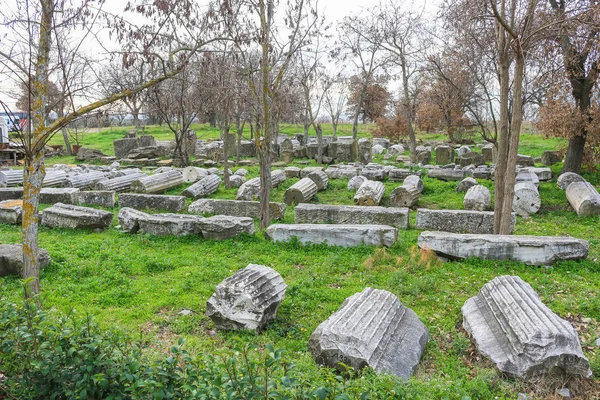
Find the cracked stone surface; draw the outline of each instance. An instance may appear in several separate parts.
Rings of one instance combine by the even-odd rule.
[[[489,234],[493,234],[493,211],[454,210],[431,210],[422,208],[417,210],[416,229],[427,230],[444,231],[458,233]],[[516,223],[516,214],[513,212],[511,220],[511,233],[514,232],[514,228]]]

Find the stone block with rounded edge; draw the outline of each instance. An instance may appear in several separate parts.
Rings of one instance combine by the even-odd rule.
[[[567,172],[560,174],[557,180],[557,184],[560,189],[562,190],[566,190],[569,185],[574,182],[586,182],[585,177],[584,179],[581,175],[571,172]]]
[[[368,288],[347,298],[339,309],[326,320],[318,326],[309,339],[308,347],[315,361],[319,364],[344,370],[342,363],[358,370],[368,366],[377,372],[392,374],[406,380],[414,373],[420,361],[425,346],[429,339],[429,331],[413,311],[402,304],[398,298],[389,291]]]
[[[386,225],[393,226],[400,229],[408,229],[409,219],[409,208],[383,207],[377,206],[371,207],[317,204],[310,204],[304,203],[296,206],[294,210],[295,214],[295,223],[308,224],[330,223],[337,224],[367,224]]]
[[[4,244],[0,244],[0,277],[11,276],[21,276],[21,272],[23,268],[23,252],[22,245]],[[50,263],[51,259],[47,249],[39,248],[38,260],[41,268],[45,267]]]
[[[239,217],[220,215],[201,219],[198,223],[202,234],[205,239],[223,240],[236,237],[243,233],[249,234],[251,235],[255,233],[254,219],[247,217]]]
[[[194,215],[165,213],[167,214],[150,214],[140,215],[137,220],[140,232],[147,234],[159,236],[164,236],[168,235],[181,236],[192,235],[201,233],[199,222],[204,219],[203,217]]]
[[[45,226],[52,227],[78,229],[104,229],[110,227],[113,217],[113,213],[97,209],[73,205],[69,205],[61,203],[57,203],[52,206],[44,210],[41,219],[41,224]]]
[[[215,292],[206,303],[207,316],[212,319],[218,329],[231,330],[244,329],[262,331],[269,322],[275,320],[278,308],[284,299],[287,286],[279,273],[271,268],[262,265],[251,264],[222,281],[216,288]]]
[[[600,195],[593,185],[588,182],[573,182],[566,188],[566,195],[569,202],[579,216],[587,216],[600,214]]]
[[[120,194],[118,199],[119,207],[126,207],[141,210],[147,209],[150,210],[163,210],[171,212],[179,212],[184,210],[186,206],[186,199],[184,196],[162,195],[141,194],[127,193]]]
[[[392,226],[384,225],[372,225],[368,224],[362,225],[324,224],[275,224],[268,227],[265,232],[266,236],[275,242],[285,242],[290,240],[294,237],[303,244],[316,244],[325,243],[331,246],[351,247],[365,245],[383,246],[390,247],[397,241],[398,235],[398,230]]]
[[[21,224],[23,209],[23,200],[6,200],[4,201],[0,201],[0,223],[15,225],[19,225]]]
[[[200,199],[190,204],[188,208],[189,213],[198,214],[227,215],[239,217],[261,218],[260,202],[254,201],[233,200],[213,199]],[[270,218],[279,220],[284,218],[286,207],[285,203],[280,203],[270,202],[269,209]]]
[[[39,199],[41,204],[54,204],[58,203],[71,204],[76,204],[78,203],[80,188],[41,188],[40,195]]]
[[[463,320],[463,327],[472,336],[479,351],[493,362],[502,372],[515,377],[527,377],[557,372],[570,375],[578,375],[586,378],[592,375],[589,362],[583,354],[577,333],[570,323],[554,313],[544,304],[530,285],[517,276],[500,276],[485,284],[477,296],[468,299],[462,308]]]
[[[493,211],[452,210],[432,210],[421,208],[417,210],[416,223],[416,228],[423,230],[430,230],[451,232],[458,233],[486,234],[493,234],[494,215]],[[510,229],[510,233],[514,232],[516,221],[516,214],[512,213]]]
[[[419,235],[418,244],[420,248],[429,249],[446,258],[457,260],[477,257],[487,260],[500,260],[520,262],[530,265],[550,265],[556,261],[585,259],[588,254],[589,243],[584,240],[567,237],[529,236],[481,234],[461,234],[445,232],[424,231]]]

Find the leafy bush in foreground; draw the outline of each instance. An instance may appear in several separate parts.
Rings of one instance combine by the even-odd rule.
[[[313,388],[293,377],[290,371],[293,367],[282,356],[282,350],[276,350],[269,344],[264,351],[258,351],[255,346],[247,346],[235,352],[229,352],[218,355],[192,358],[183,348],[184,340],[171,348],[170,353],[153,360],[139,342],[134,342],[118,331],[101,331],[91,316],[80,318],[71,313],[54,321],[31,300],[19,305],[4,301],[0,307],[0,373],[5,376],[0,381],[0,388],[8,397],[23,399],[131,399],[139,398],[175,399],[259,399],[350,399],[347,395],[338,393],[344,389],[344,379],[336,375],[330,381],[335,386]]]

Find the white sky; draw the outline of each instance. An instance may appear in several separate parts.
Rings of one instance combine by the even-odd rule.
[[[335,35],[336,25],[346,16],[351,16],[360,14],[362,10],[367,9],[378,4],[380,0],[319,0],[318,7],[321,14],[325,16],[326,22],[332,25],[330,33]],[[437,10],[437,5],[440,0],[395,0],[400,4],[405,4],[407,9],[412,8],[413,10],[424,9],[425,13],[431,17],[434,16]],[[14,92],[14,88],[10,86],[5,78],[0,76],[0,94],[10,107],[14,109],[15,99],[10,99],[8,93]],[[124,0],[107,0],[103,9],[117,14],[121,13],[125,5]],[[91,48],[86,50],[91,53],[90,55],[94,58],[94,51],[102,52],[102,49]],[[285,5],[285,0],[281,0],[281,5]],[[205,4],[206,0],[197,0]],[[15,2],[20,0],[11,0]],[[391,0],[382,0],[385,2]]]

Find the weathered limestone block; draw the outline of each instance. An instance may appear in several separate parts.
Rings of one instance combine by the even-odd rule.
[[[230,330],[245,329],[260,331],[264,329],[268,322],[275,320],[278,307],[284,299],[287,286],[279,273],[272,269],[262,265],[250,264],[246,267],[238,271],[234,275],[227,278],[217,286],[215,292],[206,303],[207,316],[212,319],[218,329]]]
[[[5,224],[20,225],[22,220],[22,208],[23,204],[22,200],[6,200],[4,201],[0,201],[0,223]]]
[[[139,143],[138,139],[134,138],[126,138],[122,139],[118,139],[113,141],[114,151],[115,156],[119,159],[125,158],[133,149],[139,147]]]
[[[418,191],[421,194],[424,189],[424,184],[422,180],[419,176],[415,175],[410,175],[405,178],[403,182],[403,186],[411,186],[415,187]]]
[[[473,174],[473,178],[484,179],[490,179],[490,175],[491,173],[490,168],[486,166],[479,166],[475,168],[474,168],[472,172]]]
[[[380,155],[384,153],[385,149],[384,147],[378,144],[374,144],[372,147],[371,152],[371,154],[378,155]]]
[[[9,188],[0,188],[0,201],[11,200],[15,200],[22,199],[23,195],[23,188],[21,187],[11,187]]]
[[[538,177],[539,181],[548,181],[552,180],[552,172],[550,168],[544,167],[529,167],[531,168],[527,168],[532,172]]]
[[[176,187],[184,183],[183,177],[181,172],[177,170],[168,171],[141,178],[131,183],[131,190],[137,193],[146,193],[150,194],[163,192],[174,187]]]
[[[417,154],[417,162],[424,165],[425,164],[429,164],[431,161],[431,151],[427,150],[426,151],[422,151]]]
[[[66,186],[81,189],[90,188],[94,187],[96,183],[107,178],[108,173],[100,171],[90,171],[90,172],[82,174],[71,176],[66,179]]]
[[[243,168],[240,168],[235,171],[234,175],[243,176],[243,177],[247,176],[248,172],[249,171]]]
[[[451,146],[447,146],[443,145],[444,146],[439,146],[435,149],[436,153],[436,164],[441,165],[445,165],[454,162],[455,155],[455,151],[454,150]]]
[[[360,187],[367,179],[366,177],[359,175],[351,178],[350,179],[348,183],[347,188],[349,191],[355,191],[359,189]]]
[[[464,192],[468,191],[471,187],[478,185],[478,183],[475,179],[471,177],[467,177],[460,182],[457,187],[456,190],[457,193]]]
[[[322,223],[345,224],[367,224],[386,225],[393,226],[400,229],[408,229],[409,217],[409,208],[382,207],[377,206],[371,207],[316,204],[299,204],[295,209],[295,223],[300,224],[317,224]]]
[[[375,206],[379,205],[384,193],[384,186],[382,182],[376,181],[366,180],[359,188],[356,193],[354,197],[354,201],[355,205],[368,206]]]
[[[554,165],[562,161],[562,155],[557,151],[544,151],[541,156],[541,163],[544,165],[549,167]]]
[[[456,151],[457,155],[460,157],[461,157],[467,154],[471,153],[471,148],[470,150],[469,146],[460,146]]]
[[[261,184],[260,183],[260,177],[256,177],[247,181],[238,189],[236,199],[239,200],[245,200],[250,201],[255,200],[259,198]]]
[[[524,168],[518,171],[515,179],[515,183],[520,183],[524,182],[533,184],[537,188],[539,184],[539,179],[537,175],[532,171],[532,168]]]
[[[215,193],[218,189],[220,185],[222,180],[219,176],[215,174],[211,174],[201,179],[195,183],[184,190],[181,194],[184,196],[189,197],[195,200],[209,195]]]
[[[360,138],[358,141],[358,160],[363,164],[367,164],[371,162],[372,156],[372,140],[369,138]]]
[[[393,145],[388,148],[388,154],[390,154],[392,156],[397,156],[401,155],[405,152],[405,148],[400,144],[395,144],[397,145]]]
[[[96,205],[108,208],[114,208],[116,201],[116,192],[112,191],[80,191],[78,198],[78,205]]]
[[[345,178],[350,179],[358,175],[359,171],[357,167],[344,165],[332,165],[325,170],[325,173],[328,175],[329,179],[336,179]]]
[[[4,244],[0,244],[0,277],[11,276],[21,276],[23,267],[23,252],[22,245]],[[41,268],[45,268],[50,262],[51,258],[47,250],[39,247],[38,261]]]
[[[292,205],[309,202],[312,198],[317,192],[318,188],[314,181],[311,178],[307,177],[301,179],[289,188],[284,192],[284,202],[287,206]]]
[[[515,191],[513,201],[512,210],[522,217],[527,217],[538,212],[541,206],[541,199],[537,187],[533,184],[529,182],[520,182],[515,185]]]
[[[229,177],[229,183],[230,187],[234,188],[238,188],[242,186],[246,181],[246,178],[243,176],[234,174]]]
[[[283,242],[288,241],[295,237],[303,244],[312,243],[314,244],[325,243],[330,246],[334,246],[351,247],[365,245],[383,246],[390,247],[397,241],[398,235],[398,230],[394,227],[383,225],[367,225],[321,224],[275,224],[268,227],[265,232],[266,236],[275,242]]]
[[[110,179],[103,180],[96,183],[95,188],[96,190],[105,191],[109,191],[122,192],[130,190],[131,184],[135,181],[139,179],[148,176],[144,173],[133,172],[135,173],[128,173],[125,175],[117,177]],[[129,171],[127,170],[123,170],[122,172]]]
[[[138,223],[139,229],[142,233],[159,236],[171,235],[180,236],[199,234],[201,230],[199,224],[204,218],[196,215],[176,214],[166,213],[168,214],[147,214],[138,218]]]
[[[292,166],[284,168],[284,172],[285,172],[287,178],[299,178],[300,176],[301,171],[300,168]]]
[[[390,147],[390,140],[387,138],[373,138],[373,145],[378,145],[386,149]]]
[[[517,157],[517,165],[525,166],[529,167],[533,167],[534,165],[534,160],[532,156],[518,154]]]
[[[574,182],[588,182],[583,177],[575,173],[571,172],[565,172],[558,176],[557,183],[558,187],[562,190],[566,190],[569,185]]]
[[[354,162],[358,157],[358,143],[350,136],[339,136],[337,140],[335,148],[337,152],[332,156],[338,160],[338,162]]]
[[[466,193],[464,198],[463,203],[465,210],[485,211],[490,209],[491,205],[491,197],[490,192],[488,188],[482,185],[475,185],[468,189]]]
[[[188,213],[201,214],[226,215],[241,217],[260,218],[261,215],[260,202],[252,201],[231,200],[213,199],[199,199],[188,206]],[[279,203],[271,202],[269,206],[270,219],[283,219],[285,214],[286,206],[284,203]]]
[[[343,369],[339,362],[358,370],[368,366],[377,372],[393,374],[407,380],[415,372],[426,344],[429,339],[429,332],[413,311],[402,304],[397,297],[388,291],[368,288],[346,299],[340,308],[318,327],[310,337],[308,347],[317,363],[325,366]]]
[[[134,233],[138,232],[139,228],[139,220],[145,218],[148,214],[141,211],[125,207],[124,207],[119,210],[118,217],[119,224],[124,232],[129,233]]]
[[[52,227],[78,229],[102,229],[110,227],[112,222],[113,214],[109,212],[86,207],[57,203],[52,206],[44,210],[41,219],[41,224],[45,226]]]
[[[390,195],[390,204],[394,207],[412,207],[417,203],[421,193],[415,186],[411,185],[403,185],[394,189]]]
[[[183,179],[185,183],[194,183],[205,177],[209,175],[209,173],[207,169],[191,166],[190,166],[183,169],[182,172]]]
[[[308,175],[314,172],[324,171],[322,167],[304,167],[300,172],[300,177],[303,178],[308,177]]]
[[[314,171],[310,173],[307,177],[312,180],[317,186],[318,191],[322,191],[327,189],[328,184],[328,180],[329,180],[327,175],[324,171],[320,170],[321,171]]]
[[[391,181],[402,181],[412,174],[414,174],[414,172],[412,172],[408,169],[395,168],[390,170],[388,174],[390,182]]]
[[[72,204],[77,204],[80,190],[77,188],[43,188],[40,192],[40,203],[45,204],[53,204],[57,203]]]
[[[430,169],[426,174],[430,177],[435,178],[446,181],[460,181],[465,178],[465,174],[464,170],[449,169],[441,168]]]
[[[486,163],[493,163],[494,161],[494,154],[493,145],[489,144],[491,145],[487,145],[482,148],[482,154]]]
[[[246,233],[251,235],[255,233],[254,219],[247,217],[240,217],[220,215],[207,218],[204,218],[198,222],[198,224],[205,239],[209,239],[222,240],[235,237],[242,233]]]
[[[476,297],[469,298],[462,307],[463,327],[472,336],[479,351],[497,365],[499,370],[514,377],[529,377],[553,372],[588,377],[592,375],[589,363],[582,351],[577,332],[568,321],[562,319],[545,305],[530,285],[517,276],[500,276],[485,284]]]
[[[600,195],[596,189],[588,182],[573,182],[566,188],[566,195],[569,202],[579,216],[587,216],[600,214]]]
[[[179,212],[184,210],[186,205],[186,200],[184,196],[152,195],[142,194],[123,193],[119,195],[118,203],[119,201],[119,207],[126,207],[141,210],[147,209],[152,210],[165,210],[171,212]]]
[[[522,236],[506,235],[459,234],[455,233],[426,231],[421,233],[418,240],[419,247],[430,249],[443,256],[452,259],[463,259],[473,257],[478,257],[489,260],[503,260],[521,262],[530,265],[549,265],[558,260],[574,260],[587,258],[589,243],[583,240],[567,237]]]
[[[372,167],[366,167],[362,169],[361,168],[360,175],[361,175],[365,177],[369,180],[378,181],[383,181],[385,177],[385,173],[383,169],[382,168]]]
[[[492,211],[488,212],[473,211],[467,210],[432,210],[421,208],[417,210],[416,223],[416,228],[423,230],[430,230],[460,233],[485,234],[493,234],[494,213]],[[516,214],[512,212],[510,228],[510,233],[514,232],[516,221]]]

